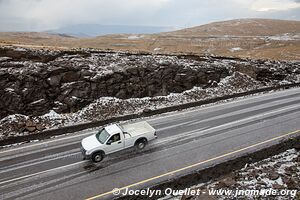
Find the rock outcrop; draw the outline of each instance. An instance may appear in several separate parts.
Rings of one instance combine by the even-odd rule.
[[[299,63],[262,61],[220,59],[207,57],[199,59],[181,56],[153,55],[144,55],[121,53],[105,52],[90,50],[58,51],[42,50],[31,50],[22,48],[2,47],[0,51],[0,118],[16,113],[35,116],[45,114],[50,110],[54,110],[59,113],[74,112],[101,97],[116,97],[121,99],[159,96],[174,93],[179,93],[197,86],[205,88],[215,86],[221,79],[231,75],[234,71],[238,71],[260,81],[267,82],[278,82],[282,81],[297,82],[300,74]]]

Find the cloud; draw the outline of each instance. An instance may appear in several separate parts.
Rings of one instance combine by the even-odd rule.
[[[85,23],[100,23],[105,24],[118,23],[120,20],[123,24],[127,19],[130,25],[130,19],[134,19],[134,17],[142,16],[148,16],[160,8],[160,7],[169,2],[169,0],[132,0],[128,1],[118,0],[62,0],[58,1],[48,0],[8,0],[6,1],[1,1],[0,10],[0,17],[1,21],[9,19],[20,20],[29,26],[34,26],[38,28],[42,28],[46,27],[53,28],[66,24]]]
[[[295,13],[295,9],[299,9],[299,0],[203,0],[127,0],[61,0],[57,1],[49,0],[0,0],[0,31],[13,31],[17,30],[32,31],[49,30],[68,25],[77,24],[100,24],[131,25],[141,25],[174,26],[181,27],[198,25],[214,21],[224,20],[238,18],[263,17],[281,18],[288,19],[299,19]]]
[[[256,11],[264,11],[262,12],[273,10],[287,10],[291,9],[298,8],[300,7],[299,0],[293,1],[295,0],[257,0],[252,3],[251,8],[252,9]]]

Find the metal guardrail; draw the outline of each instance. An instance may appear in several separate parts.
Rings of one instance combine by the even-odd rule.
[[[97,127],[102,126],[106,124],[138,118],[143,117],[147,117],[163,113],[175,111],[203,105],[217,102],[223,100],[245,96],[258,93],[272,91],[270,90],[287,89],[292,87],[296,87],[300,86],[300,83],[295,83],[291,84],[281,85],[275,86],[262,88],[254,90],[218,97],[183,104],[179,105],[172,106],[149,111],[137,114],[132,114],[118,117],[114,117],[109,119],[84,123],[77,124],[75,125],[56,128],[45,130],[44,131],[28,135],[13,137],[5,139],[0,141],[0,146],[3,146],[16,143],[24,142],[28,142],[34,140],[38,140],[50,138],[50,137],[79,131],[89,128]]]

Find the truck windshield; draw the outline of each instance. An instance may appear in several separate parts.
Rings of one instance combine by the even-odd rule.
[[[104,129],[104,128],[100,130],[96,135],[97,140],[102,144],[106,143],[105,142],[109,137],[110,136],[108,132]]]

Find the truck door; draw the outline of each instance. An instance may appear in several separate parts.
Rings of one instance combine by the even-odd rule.
[[[112,135],[108,140],[106,143],[107,146],[106,150],[107,148],[107,153],[112,153],[123,149],[124,145],[124,143],[122,142],[124,142],[121,138],[121,134],[119,133]]]

